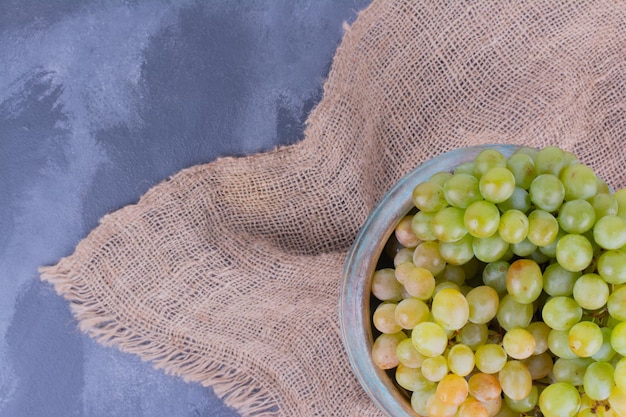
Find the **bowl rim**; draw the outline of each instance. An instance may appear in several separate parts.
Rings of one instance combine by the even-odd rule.
[[[485,144],[458,148],[440,154],[422,163],[405,175],[387,191],[375,206],[363,224],[347,254],[342,274],[339,296],[339,320],[342,342],[354,374],[365,391],[378,408],[390,417],[412,417],[416,416],[405,396],[398,390],[388,390],[394,384],[387,372],[378,368],[373,362],[370,354],[373,342],[373,335],[371,327],[370,294],[371,277],[381,254],[396,225],[413,207],[411,195],[414,187],[436,173],[451,169],[462,163],[473,161],[478,153],[486,149],[496,149],[507,157],[524,145],[508,144]],[[377,236],[376,241],[372,241],[371,236]]]

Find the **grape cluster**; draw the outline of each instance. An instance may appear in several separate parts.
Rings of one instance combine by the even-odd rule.
[[[412,196],[415,209],[399,222],[385,249],[389,263],[380,263],[372,278],[374,342],[371,355],[376,365],[392,374],[396,383],[410,394],[412,408],[421,416],[437,417],[540,416],[550,417],[591,416],[626,416],[626,188],[612,193],[606,183],[572,153],[550,145],[540,150],[521,146],[508,158],[493,148],[481,151],[472,162],[460,164],[453,172],[440,172],[415,187]]]

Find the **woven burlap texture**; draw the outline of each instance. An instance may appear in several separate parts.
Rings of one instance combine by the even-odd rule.
[[[353,375],[344,352],[338,324],[338,292],[345,255],[370,210],[392,184],[423,161],[452,148],[488,143],[513,143],[539,147],[552,144],[574,152],[617,189],[625,185],[626,154],[621,146],[626,136],[626,2],[613,0],[586,2],[498,2],[380,1],[361,12],[338,48],[321,101],[309,117],[304,139],[297,144],[249,157],[223,159],[186,169],[148,191],[138,202],[105,216],[73,253],[54,266],[42,268],[42,277],[69,301],[80,328],[100,342],[140,356],[166,372],[208,386],[243,415],[302,416],[380,416]]]

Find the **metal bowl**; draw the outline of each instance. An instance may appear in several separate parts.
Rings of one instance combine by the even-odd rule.
[[[420,183],[429,179],[433,174],[443,171],[452,171],[461,163],[473,161],[478,153],[488,148],[497,150],[508,157],[520,146],[495,144],[475,146],[456,149],[433,158],[419,166],[405,176],[385,194],[366,220],[347,256],[344,268],[340,290],[339,309],[339,318],[343,343],[353,370],[363,388],[378,407],[390,417],[415,417],[416,413],[412,410],[407,392],[395,385],[391,374],[378,368],[373,362],[371,355],[373,340],[373,327],[371,321],[373,308],[371,292],[371,280],[385,246],[399,221],[413,209],[412,196],[413,188]]]

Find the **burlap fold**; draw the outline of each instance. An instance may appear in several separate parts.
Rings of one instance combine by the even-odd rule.
[[[601,174],[616,189],[626,184],[623,142],[626,137],[626,3],[622,1],[517,2],[379,1],[362,11],[338,48],[322,100],[309,117],[304,139],[295,145],[251,157],[226,158],[185,170],[147,192],[139,202],[108,215],[77,247],[72,255],[43,270],[41,276],[69,301],[81,329],[101,342],[138,355],[166,372],[212,387],[223,400],[243,415],[310,416],[380,416],[353,376],[340,340],[337,316],[338,288],[345,255],[362,222],[383,193],[406,172],[436,154],[461,146],[498,142],[540,146],[555,144],[572,151]]]

